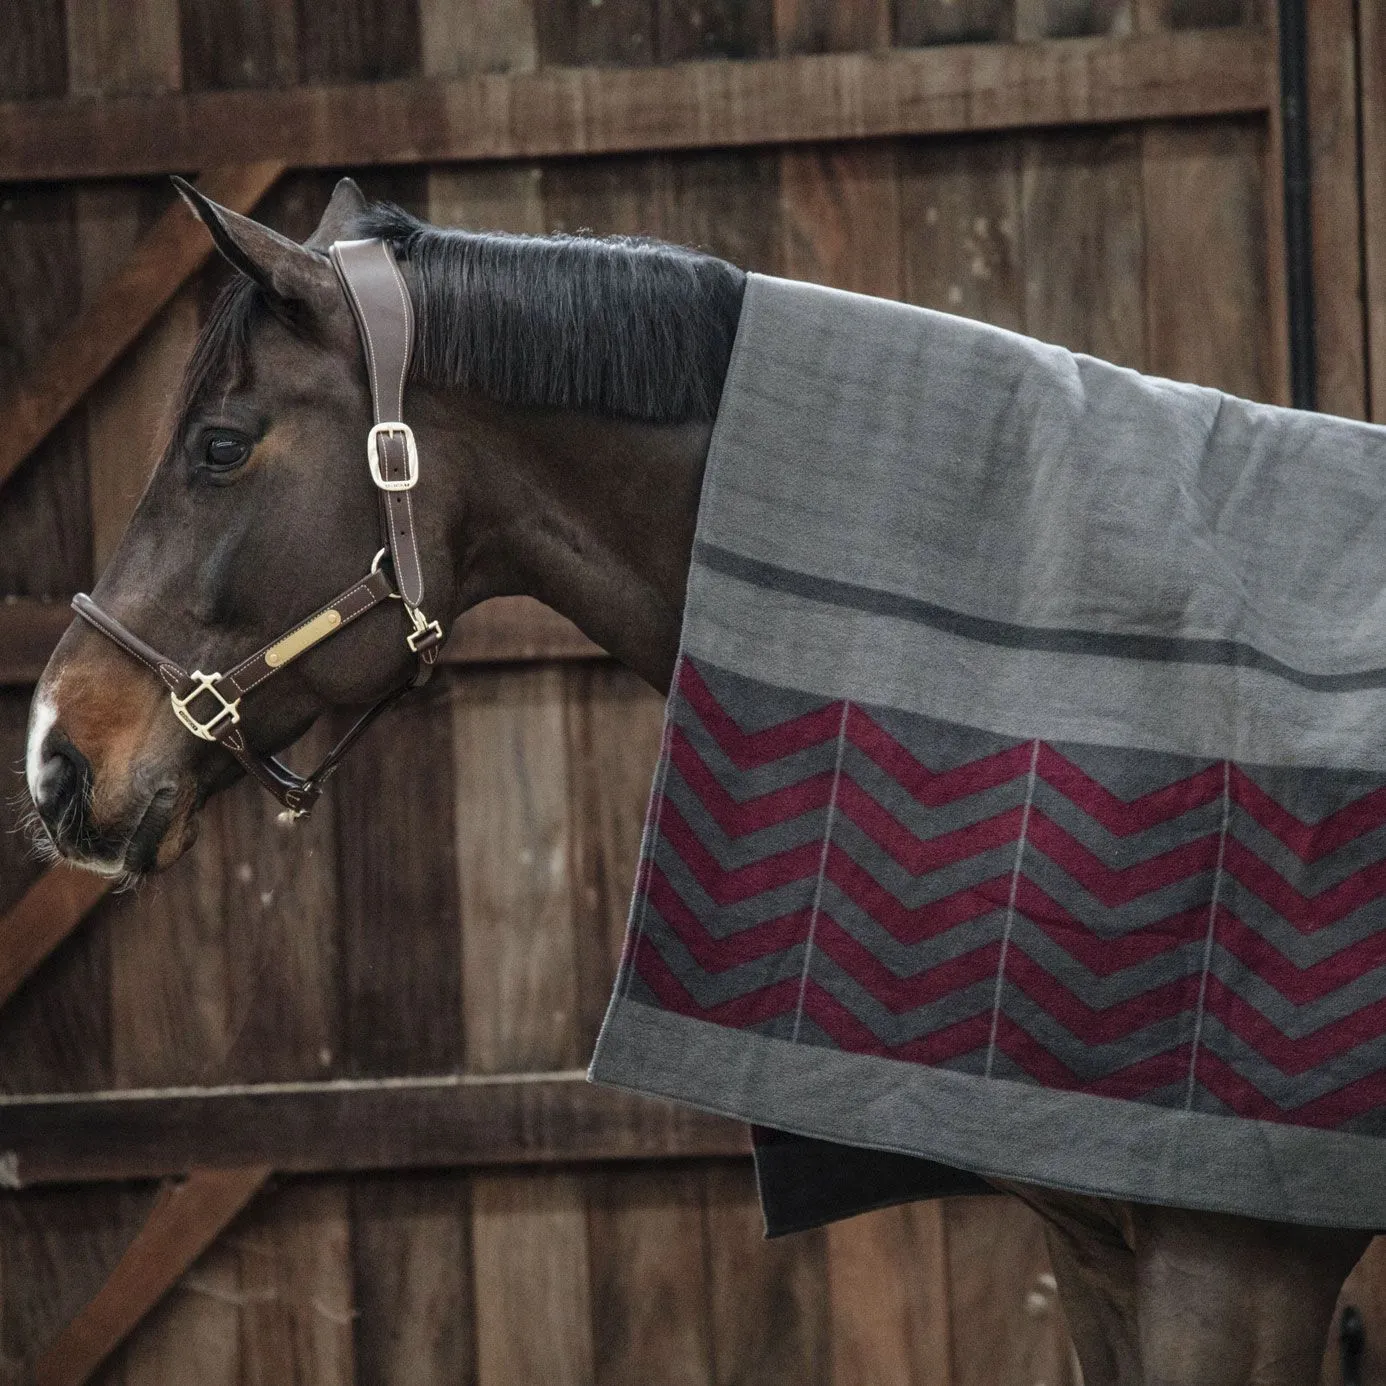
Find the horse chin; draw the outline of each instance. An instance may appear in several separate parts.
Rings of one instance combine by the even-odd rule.
[[[193,796],[164,788],[157,792],[148,803],[138,823],[126,842],[123,858],[124,873],[133,878],[168,868],[191,847],[197,838],[200,819],[194,809]]]

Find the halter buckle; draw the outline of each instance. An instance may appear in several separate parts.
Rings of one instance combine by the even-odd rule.
[[[194,686],[181,698],[174,692],[170,693],[171,704],[179,721],[188,731],[202,739],[214,742],[219,741],[221,735],[240,722],[239,699],[228,701],[217,686],[222,677],[219,673],[210,675],[195,670],[190,676]],[[204,693],[210,693],[220,705],[219,710],[206,722],[200,721],[188,705]]]
[[[415,439],[411,427],[403,422],[382,422],[374,425],[369,431],[367,442],[367,457],[371,475],[376,486],[385,492],[407,491],[416,485],[419,474],[419,459]],[[391,479],[385,476],[382,464],[380,439],[396,436],[403,437],[406,453],[406,474],[403,478]]]

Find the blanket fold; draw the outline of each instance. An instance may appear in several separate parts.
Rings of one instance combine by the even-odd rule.
[[[1386,1227],[1386,429],[1265,406],[1140,374],[962,318],[752,275],[708,459],[680,655],[651,802],[624,958],[590,1076],[809,1137],[1077,1191],[1323,1225]]]

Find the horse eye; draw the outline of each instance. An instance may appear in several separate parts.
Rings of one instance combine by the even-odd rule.
[[[204,460],[212,469],[227,470],[238,466],[246,460],[250,451],[250,441],[238,435],[228,432],[216,432],[209,435],[204,446]]]

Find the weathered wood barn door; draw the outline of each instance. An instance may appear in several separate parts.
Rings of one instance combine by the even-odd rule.
[[[764,1245],[739,1129],[585,1088],[580,1078],[613,972],[660,716],[659,700],[551,615],[517,602],[466,618],[442,676],[371,735],[310,822],[284,833],[264,798],[242,786],[214,804],[199,846],[169,874],[121,896],[31,861],[18,834],[0,836],[0,1185],[0,1381],[215,1384],[600,1383],[832,1386],[1058,1386],[1074,1374],[1036,1223],[1017,1205],[983,1199],[889,1210],[819,1233]],[[139,490],[175,375],[222,271],[198,268],[203,236],[175,206],[162,171],[195,172],[214,195],[300,237],[310,230],[338,172],[436,222],[526,231],[644,232],[707,247],[743,265],[969,314],[1141,368],[1283,402],[1287,389],[1274,17],[1250,0],[97,0],[6,0],[0,24],[0,637],[0,757],[19,764],[29,686],[66,620],[64,601],[98,573]],[[1321,407],[1359,416],[1386,397],[1386,25],[1377,0],[1324,0],[1311,13],[1311,106]],[[1386,1276],[1355,1290],[1386,1346]],[[1378,215],[1363,215],[1359,156]]]

